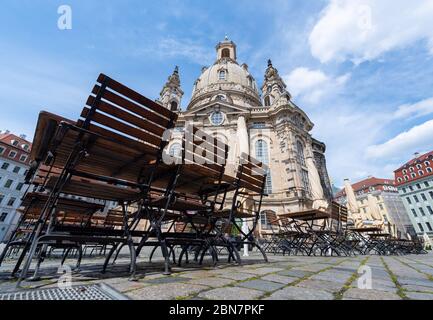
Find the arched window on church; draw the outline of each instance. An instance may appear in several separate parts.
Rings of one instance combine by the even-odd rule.
[[[299,163],[303,166],[307,165],[306,164],[305,159],[304,146],[301,141],[297,141],[297,154]]]
[[[255,145],[256,159],[269,167],[269,153],[268,144],[263,140],[258,140]],[[270,169],[268,168],[266,183],[264,192],[266,193],[264,194],[271,194],[272,192],[272,181]]]
[[[171,111],[177,111],[178,109],[178,103],[176,101],[172,101],[170,105]]]
[[[230,58],[230,50],[227,48],[226,48],[222,50],[222,58]]]
[[[270,96],[266,96],[264,100],[265,106],[270,106],[271,104]]]
[[[225,70],[221,70],[219,73],[219,80],[226,80],[226,72]]]
[[[169,155],[172,157],[177,157],[181,156],[181,150],[182,148],[180,144],[179,143],[175,143],[173,144],[172,144],[169,150]]]

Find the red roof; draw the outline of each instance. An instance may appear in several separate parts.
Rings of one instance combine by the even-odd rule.
[[[0,145],[2,148],[1,152],[0,157],[10,160],[19,161],[24,163],[28,165],[30,162],[30,154],[32,146],[32,143],[25,139],[25,137],[20,137],[8,132],[4,133],[0,133]]]
[[[379,178],[371,177],[352,184],[352,188],[353,188],[355,193],[362,191],[370,191],[370,188],[374,187],[377,190],[383,190],[383,186],[391,186],[395,187],[395,181],[390,179],[385,179]],[[345,189],[342,189],[337,193],[336,198],[343,197],[341,196],[346,196]]]
[[[409,161],[401,167],[395,171],[395,179],[398,186],[404,185],[410,183],[420,180],[433,175],[433,151],[414,158]]]

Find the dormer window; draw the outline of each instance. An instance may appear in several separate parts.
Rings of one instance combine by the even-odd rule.
[[[219,80],[226,80],[226,72],[225,70],[221,70],[219,73]]]
[[[15,145],[15,147],[19,145],[19,141],[13,140],[11,142],[14,147]]]
[[[23,144],[22,147],[25,151],[28,151],[29,149],[29,145],[25,144]]]

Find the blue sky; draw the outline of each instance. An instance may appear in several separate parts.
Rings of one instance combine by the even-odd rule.
[[[338,186],[346,176],[356,181],[367,176],[393,177],[392,171],[411,158],[414,151],[425,152],[433,149],[433,2],[428,0],[378,0],[261,1],[257,0],[225,1],[176,0],[154,1],[99,1],[3,0],[0,13],[0,106],[3,112],[0,121],[0,128],[32,136],[38,112],[42,109],[76,119],[98,74],[103,72],[131,86],[149,97],[156,98],[175,65],[180,65],[183,89],[186,93],[182,104],[185,108],[191,95],[192,86],[202,67],[213,63],[215,58],[214,47],[226,34],[238,44],[238,61],[247,63],[258,82],[262,82],[267,59],[271,58],[286,82],[296,104],[305,110],[316,125],[313,135],[327,144],[328,167],[333,180]],[[72,30],[62,31],[57,28],[58,7],[64,3],[72,8]]]

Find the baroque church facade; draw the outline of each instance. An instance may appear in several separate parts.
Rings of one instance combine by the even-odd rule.
[[[260,228],[262,232],[269,227],[266,212],[278,214],[327,208],[332,200],[332,189],[326,166],[325,152],[326,148],[325,144],[313,138],[310,133],[314,126],[304,111],[295,105],[284,82],[270,60],[265,73],[263,85],[259,88],[255,79],[250,73],[246,64],[240,65],[237,61],[236,44],[226,38],[216,46],[217,60],[212,66],[203,68],[201,74],[194,84],[192,97],[185,112],[180,109],[183,94],[178,67],[170,77],[161,92],[158,102],[170,109],[179,113],[179,117],[176,128],[169,145],[169,150],[172,155],[180,152],[183,127],[188,123],[192,123],[197,127],[214,136],[230,146],[228,170],[234,170],[240,154],[244,151],[270,167],[266,187],[268,196],[264,198]]]

